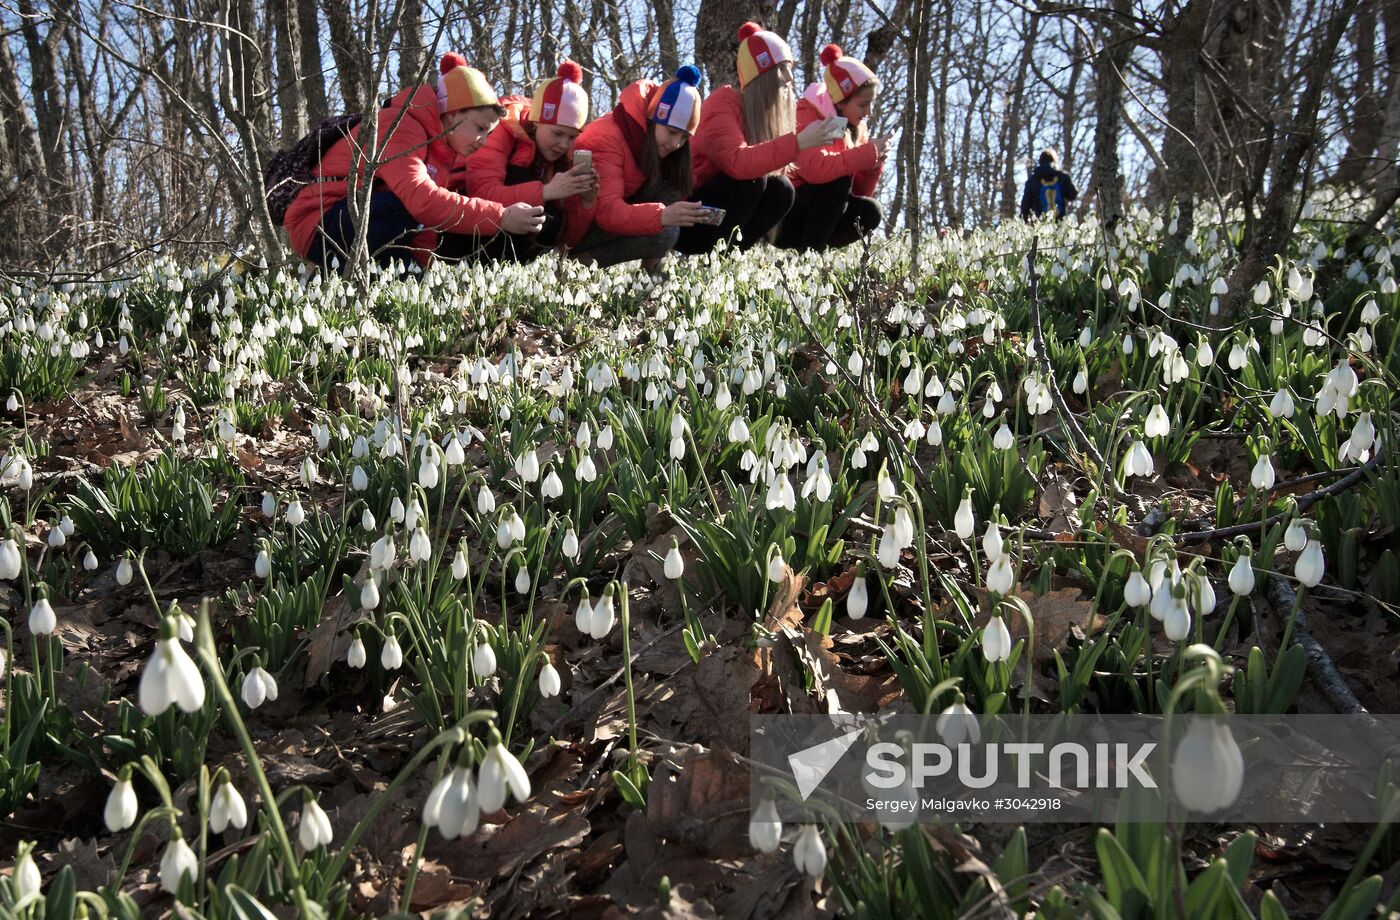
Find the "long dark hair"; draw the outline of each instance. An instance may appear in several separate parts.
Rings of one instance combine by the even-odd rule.
[[[524,131],[531,141],[535,143],[535,155],[531,165],[531,168],[540,181],[547,182],[556,174],[557,163],[545,160],[539,148],[536,136],[536,127],[535,123],[526,119],[522,119],[521,124]]]
[[[663,159],[656,144],[654,125],[647,121],[640,165],[646,178],[645,190],[649,193],[654,193],[664,187],[676,193],[682,198],[687,198],[693,192],[693,172],[691,146],[689,137],[684,145]]]

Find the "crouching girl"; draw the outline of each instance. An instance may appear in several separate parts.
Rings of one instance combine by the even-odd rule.
[[[870,140],[867,122],[879,85],[877,77],[862,62],[844,55],[838,45],[830,44],[821,51],[820,59],[825,68],[823,83],[809,85],[797,106],[797,129],[834,116],[842,116],[849,127],[830,144],[801,152],[792,176],[796,191],[794,204],[783,222],[777,240],[779,247],[798,249],[823,249],[848,245],[879,227],[882,211],[873,197],[890,143],[889,135]]]
[[[543,228],[536,234],[499,233],[482,244],[479,255],[488,259],[527,261],[560,243],[573,248],[588,228],[584,220],[568,220],[567,199],[580,198],[579,214],[591,207],[597,192],[597,172],[587,163],[573,164],[573,147],[588,119],[589,99],[581,83],[582,71],[578,64],[567,60],[558,68],[557,76],[541,84],[532,98],[510,97],[501,100],[506,114],[478,151],[471,155],[466,164],[466,185],[469,195],[507,205],[523,203],[544,208]]]
[[[479,147],[504,114],[495,93],[483,75],[454,52],[443,56],[436,85],[408,87],[396,94],[377,114],[379,156],[365,219],[369,254],[382,265],[413,260],[426,267],[445,238],[450,249],[463,246],[453,235],[485,240],[499,232],[530,233],[539,231],[544,209],[524,203],[511,205],[470,197],[453,189],[461,187],[460,161]],[[363,174],[367,159],[358,142],[362,124],[327,149],[313,175],[315,179],[299,191],[283,219],[295,252],[326,269],[337,259],[344,266],[357,238],[347,196],[347,180],[352,167]]]
[[[676,248],[683,253],[705,252],[738,230],[738,248],[748,249],[776,227],[794,203],[794,187],[784,173],[803,151],[826,144],[839,137],[831,121],[812,121],[800,133],[794,129],[793,56],[789,45],[779,36],[748,21],[739,29],[737,63],[738,89],[728,85],[717,88],[704,100],[703,115],[694,139],[696,194],[703,204],[725,210],[722,223],[696,225],[682,230]]]
[[[650,269],[674,248],[680,230],[703,220],[707,212],[700,203],[682,200],[691,194],[693,185],[690,139],[700,119],[699,72],[691,65],[682,66],[668,82],[639,81],[623,89],[616,109],[585,127],[575,149],[590,152],[598,178],[597,200],[591,209],[580,197],[568,201],[569,220],[591,221],[592,225],[574,251],[579,259],[602,266],[642,259]]]

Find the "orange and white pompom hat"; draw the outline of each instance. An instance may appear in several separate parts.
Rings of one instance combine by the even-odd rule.
[[[499,106],[497,94],[484,75],[478,70],[468,66],[465,57],[455,52],[447,52],[440,61],[440,75],[437,82],[437,93],[440,114],[483,106]]]
[[[581,130],[587,122],[589,111],[589,98],[581,83],[583,75],[581,67],[573,61],[564,61],[558,69],[557,76],[541,84],[534,94],[528,119],[535,124],[549,124]]]
[[[828,93],[834,104],[843,102],[865,85],[876,79],[874,72],[859,60],[845,55],[839,45],[829,43],[821,50],[819,58],[825,69],[824,83]]]
[[[788,43],[776,33],[762,29],[756,22],[745,22],[738,30],[737,72],[740,91],[744,89],[752,80],[783,63],[791,63],[795,60]]]

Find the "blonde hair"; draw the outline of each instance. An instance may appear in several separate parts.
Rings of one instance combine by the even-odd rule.
[[[782,75],[792,75],[792,65],[786,61],[778,66],[766,71],[748,83],[741,93],[745,139],[748,144],[757,144],[772,140],[792,132],[795,125],[795,100],[791,82],[783,83]]]

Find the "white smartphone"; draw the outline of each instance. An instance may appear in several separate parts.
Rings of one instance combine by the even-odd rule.
[[[592,151],[585,149],[583,150],[575,150],[573,154],[573,166],[576,168],[582,166],[585,170],[592,168]]]
[[[850,123],[844,116],[836,115],[826,119],[829,135],[834,138],[839,138],[847,129]]]

